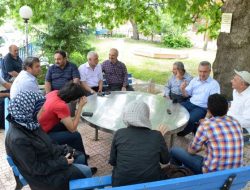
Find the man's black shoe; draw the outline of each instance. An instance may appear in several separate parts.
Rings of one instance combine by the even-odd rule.
[[[97,171],[97,169],[98,168],[94,167],[89,168],[91,169],[92,175],[95,175]]]

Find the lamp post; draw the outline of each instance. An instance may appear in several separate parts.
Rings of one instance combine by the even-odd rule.
[[[19,11],[19,15],[23,18],[25,25],[25,50],[26,56],[27,58],[29,54],[28,51],[28,20],[32,17],[33,13],[31,8],[29,6],[25,5],[26,6],[22,6]]]

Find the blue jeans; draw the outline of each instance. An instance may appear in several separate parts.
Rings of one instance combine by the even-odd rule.
[[[203,157],[199,155],[193,155],[189,153],[185,150],[183,148],[177,147],[173,147],[175,148],[170,149],[170,154],[171,160],[170,158],[170,163],[178,166],[182,166],[183,165],[191,170],[196,174],[201,174],[202,172],[203,161]]]
[[[87,178],[88,178],[92,177],[92,173],[90,167],[86,166],[87,165],[73,163],[73,165],[79,169],[86,177]]]
[[[244,142],[245,143],[249,143],[249,138],[250,140],[249,135],[249,134],[246,128],[242,128],[243,130],[243,135],[247,135],[248,136],[243,136]]]
[[[180,133],[183,133],[183,137],[184,136],[190,133],[190,132],[194,132],[195,135],[198,125],[197,127],[197,122],[198,124],[199,120],[205,117],[208,109],[200,107],[193,104],[188,100],[189,101],[183,102],[180,104],[185,107],[188,111],[190,115],[190,117],[187,125],[183,131]]]

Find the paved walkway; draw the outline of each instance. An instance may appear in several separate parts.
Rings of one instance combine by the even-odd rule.
[[[87,153],[90,154],[89,165],[92,166],[96,166],[98,169],[97,176],[111,174],[112,167],[108,163],[110,147],[112,140],[112,134],[106,133],[99,130],[99,141],[94,141],[94,136],[95,132],[93,128],[81,122],[79,125],[78,129],[82,136],[83,136],[84,144]],[[6,156],[4,142],[4,130],[0,130],[0,190],[13,190],[15,187],[15,181],[13,176],[12,171],[8,164],[6,160]],[[187,146],[193,137],[190,135],[184,138],[180,137],[176,137],[174,144],[176,146],[188,147]],[[244,148],[245,152],[244,157],[246,163],[249,164],[250,162],[250,145]],[[165,138],[167,143],[169,144],[169,138],[167,135]],[[23,190],[28,190],[30,189],[27,185]],[[249,189],[250,190],[250,186],[245,188],[245,190]]]

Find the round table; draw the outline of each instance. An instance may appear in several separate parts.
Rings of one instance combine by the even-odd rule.
[[[173,142],[174,134],[182,130],[186,125],[189,119],[189,113],[184,107],[179,104],[173,104],[172,101],[165,98],[161,96],[142,92],[132,91],[121,92],[119,91],[112,91],[111,94],[103,96],[99,96],[96,94],[89,96],[87,104],[83,108],[82,112],[94,112],[92,117],[81,116],[82,120],[88,123],[88,124],[96,129],[95,138],[97,141],[98,137],[98,130],[107,131],[105,132],[113,133],[119,129],[126,127],[122,120],[122,113],[125,106],[130,102],[134,100],[141,100],[148,104],[150,108],[150,118],[152,125],[152,129],[157,129],[161,123],[162,124],[168,127],[168,132],[166,133],[171,135],[170,146],[172,146]]]

